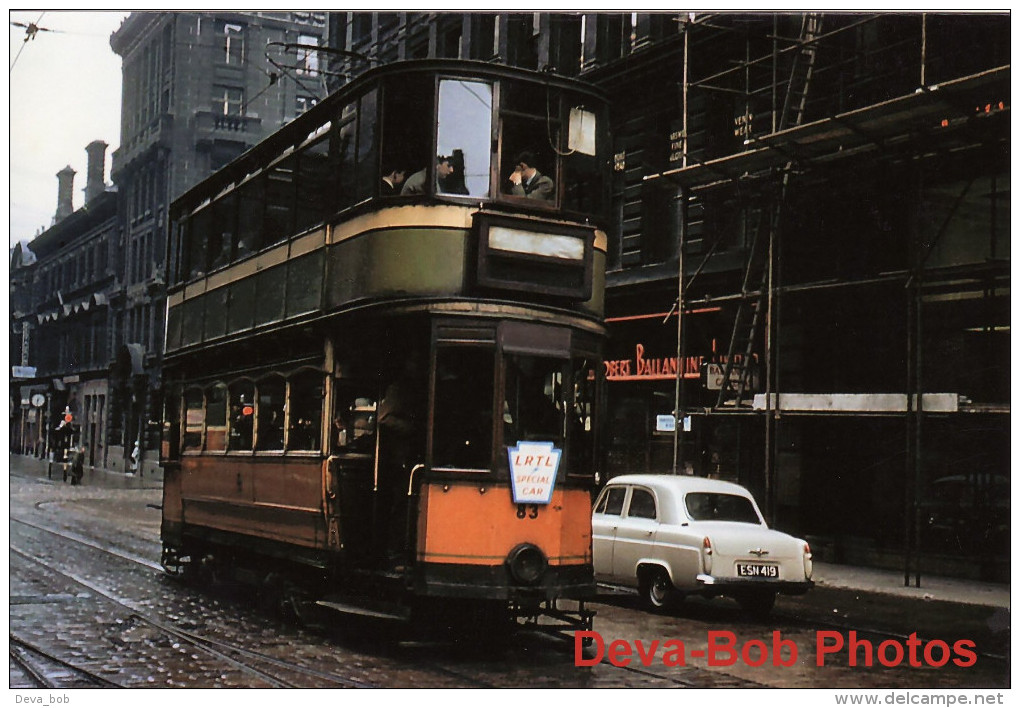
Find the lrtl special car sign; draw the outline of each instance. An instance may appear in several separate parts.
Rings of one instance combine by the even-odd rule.
[[[507,446],[512,486],[513,502],[519,504],[550,504],[562,451],[554,447],[553,442],[538,442],[518,441],[517,447]]]

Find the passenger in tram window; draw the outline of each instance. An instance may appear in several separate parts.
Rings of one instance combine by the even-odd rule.
[[[401,192],[402,195],[418,195],[426,193],[427,168],[423,169],[411,175],[405,182]],[[436,161],[436,192],[441,191],[440,184],[452,173],[453,168],[450,162],[450,158],[443,156],[437,156]]]
[[[265,423],[261,423],[259,427],[259,439],[258,448],[262,450],[281,450],[284,448],[283,439],[283,426],[282,415],[277,409],[272,409],[269,413],[269,418]]]
[[[253,439],[253,419],[250,404],[246,405],[243,396],[239,403],[231,404],[231,422],[229,450],[251,450]]]
[[[459,149],[454,149],[449,159],[451,170],[447,176],[439,178],[438,183],[438,192],[446,194],[453,194],[468,195],[469,191],[466,185],[465,178],[465,163],[463,150]]]
[[[315,438],[315,432],[313,424],[310,420],[298,417],[294,421],[289,432],[288,447],[292,450],[317,450],[318,444]]]
[[[383,174],[380,181],[380,196],[386,197],[399,195],[401,193],[400,189],[405,180],[406,174],[406,167],[393,163],[383,163]]]
[[[210,265],[210,269],[213,270],[229,263],[231,259],[232,235],[230,232],[224,232],[220,238],[220,245],[217,250]]]
[[[555,198],[555,183],[551,178],[539,172],[535,166],[537,162],[534,152],[524,151],[518,155],[515,161],[515,169],[509,178],[512,185],[510,193],[516,196],[523,196],[537,200],[550,201]]]

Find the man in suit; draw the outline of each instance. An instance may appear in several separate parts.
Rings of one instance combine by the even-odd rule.
[[[426,185],[427,169],[422,169],[409,177],[406,181],[401,191],[401,195],[417,195],[426,193]],[[437,156],[435,177],[437,181],[435,192],[440,192],[438,184],[441,180],[445,180],[452,172],[453,168],[448,157],[441,156]]]
[[[512,184],[511,194],[544,201],[552,201],[555,196],[555,183],[551,178],[540,173],[535,166],[537,161],[534,154],[528,150],[519,154],[515,161],[515,169],[509,178]]]
[[[406,170],[401,166],[389,165],[384,164],[380,187],[380,196],[395,196],[401,194],[401,186],[404,182],[406,174]]]

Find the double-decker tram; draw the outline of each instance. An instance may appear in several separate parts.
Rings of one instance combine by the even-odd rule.
[[[592,618],[583,601],[595,594],[591,550],[590,495],[599,463],[597,405],[600,392],[606,235],[601,226],[608,167],[605,104],[598,92],[574,80],[482,63],[439,60],[391,64],[368,71],[177,199],[171,208],[165,359],[163,563],[168,572],[201,578],[216,576],[257,582],[261,597],[392,616],[468,617],[480,614],[588,628]],[[215,154],[220,136],[210,135],[208,147]]]

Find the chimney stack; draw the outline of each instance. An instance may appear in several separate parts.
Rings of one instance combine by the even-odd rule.
[[[105,155],[108,145],[103,140],[94,140],[86,148],[88,158],[87,173],[87,182],[85,192],[85,204],[88,205],[92,199],[104,193],[105,189]]]
[[[73,213],[73,181],[76,173],[75,170],[68,165],[57,173],[58,181],[58,199],[57,210],[54,218],[55,222],[59,221]]]

